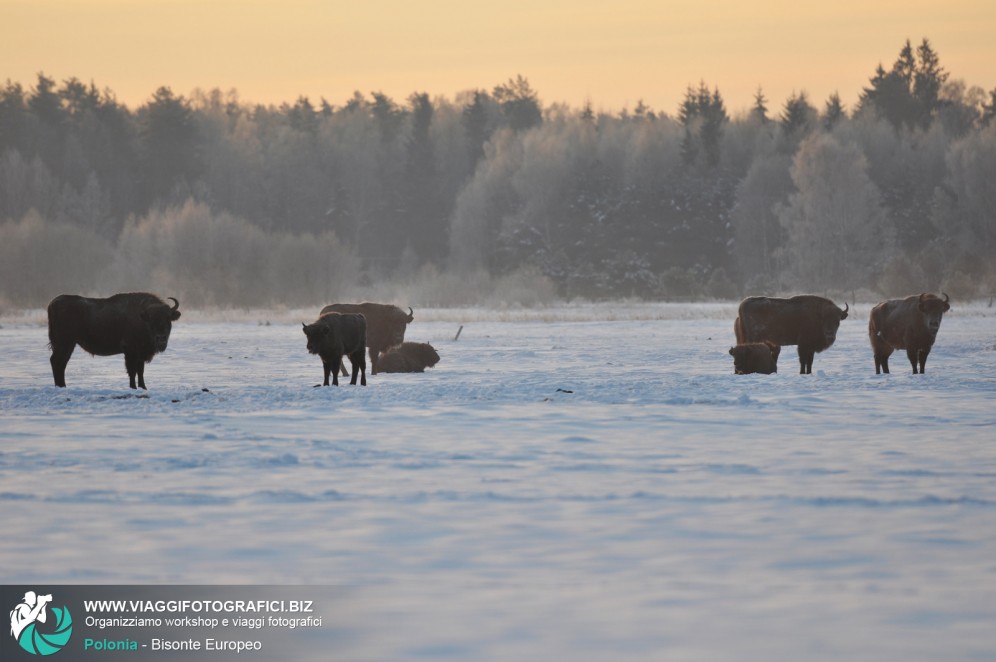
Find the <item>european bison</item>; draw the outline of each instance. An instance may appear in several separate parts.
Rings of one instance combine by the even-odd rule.
[[[366,323],[363,315],[344,313],[325,313],[311,325],[302,324],[304,333],[307,337],[307,348],[309,353],[318,355],[323,362],[324,376],[323,386],[328,386],[330,373],[333,378],[333,385],[338,386],[338,373],[344,356],[348,356],[352,365],[351,385],[356,385],[358,374],[362,374],[360,385],[366,385],[366,366],[364,354],[366,333]]]
[[[888,300],[880,303],[871,310],[869,324],[869,336],[874,355],[876,374],[889,373],[888,359],[895,349],[905,349],[914,374],[925,372],[925,363],[935,341],[944,313],[950,310],[948,294],[943,293],[944,300],[928,292],[900,299]]]
[[[107,298],[90,298],[74,295],[60,295],[53,299],[48,306],[48,331],[52,353],[50,361],[56,386],[65,387],[65,369],[77,344],[92,355],[109,356],[123,353],[131,389],[138,387],[145,389],[144,368],[157,353],[165,351],[171,331],[172,323],[180,317],[177,299],[170,297],[172,308],[155,295],[145,293],[120,293]]]
[[[440,359],[438,354],[431,344],[425,343],[405,342],[390,349],[379,356],[379,373],[421,373],[437,364]]]
[[[766,297],[750,297],[741,302],[735,324],[735,332],[738,344],[743,344],[768,341],[779,346],[797,345],[800,364],[800,374],[811,374],[814,355],[833,345],[841,321],[847,317],[849,307],[842,310],[827,298],[811,295],[799,295],[787,299]]]
[[[395,305],[372,303],[348,304],[338,303],[325,306],[321,311],[321,315],[331,312],[361,314],[366,318],[367,328],[367,336],[366,341],[369,352],[371,368],[371,373],[376,375],[379,370],[379,355],[390,348],[403,342],[407,325],[413,321],[413,312],[411,308],[407,314]]]
[[[743,344],[730,348],[729,353],[734,359],[734,373],[740,375],[756,373],[765,374],[777,373],[777,361],[781,347],[769,341],[764,342]]]

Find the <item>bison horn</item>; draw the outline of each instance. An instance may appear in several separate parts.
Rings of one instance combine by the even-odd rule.
[[[846,301],[845,302],[845,308],[841,315],[841,319],[845,319],[848,315],[849,307]]]
[[[177,311],[179,306],[179,303],[177,299],[172,297],[168,297],[166,298],[174,302],[174,304],[171,309],[171,311]]]
[[[949,303],[949,297],[946,293],[942,292],[942,294],[944,297],[944,301],[945,303]]]
[[[413,311],[411,307],[409,307],[409,314],[407,322],[410,323],[412,322],[414,318]]]

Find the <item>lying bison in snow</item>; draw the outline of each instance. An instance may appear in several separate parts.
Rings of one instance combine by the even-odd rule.
[[[390,349],[379,356],[378,363],[379,372],[386,373],[421,373],[437,364],[440,359],[438,354],[431,344],[424,343],[405,342]]]
[[[869,324],[869,336],[874,355],[876,374],[889,373],[888,359],[895,349],[905,349],[914,374],[925,372],[925,363],[935,341],[944,313],[950,310],[948,294],[943,293],[944,300],[928,292],[899,299],[881,302],[871,310]]]
[[[737,344],[769,341],[780,346],[797,345],[800,364],[800,374],[811,374],[814,355],[828,348],[834,343],[840,322],[848,316],[848,306],[843,311],[827,298],[811,295],[802,295],[789,298],[750,297],[741,302],[735,325]]]
[[[734,359],[734,372],[739,375],[756,373],[765,374],[772,374],[777,372],[777,361],[781,347],[766,340],[765,342],[743,344],[730,348],[729,353]]]
[[[106,356],[124,354],[131,389],[138,387],[145,389],[144,374],[145,364],[151,362],[155,355],[166,350],[173,322],[180,317],[177,299],[169,297],[174,306],[170,306],[154,295],[146,293],[120,293],[107,298],[90,298],[74,295],[60,295],[53,299],[48,306],[48,332],[52,354],[50,359],[55,385],[65,387],[65,369],[77,344],[92,355]]]
[[[412,309],[407,313],[392,304],[367,303],[351,304],[337,303],[326,306],[320,311],[322,315],[330,312],[362,314],[366,318],[367,330],[366,343],[369,350],[371,369],[372,374],[376,374],[379,370],[379,355],[390,348],[403,342],[407,325],[411,323],[414,318]]]
[[[361,375],[361,385],[366,385],[366,364],[364,355],[366,332],[366,323],[363,315],[344,313],[325,313],[318,320],[310,325],[302,324],[304,333],[307,337],[307,348],[309,353],[318,355],[322,360],[324,372],[324,386],[328,386],[330,373],[333,378],[333,385],[338,386],[338,374],[344,356],[348,357],[352,365],[351,385],[356,385],[358,374]]]

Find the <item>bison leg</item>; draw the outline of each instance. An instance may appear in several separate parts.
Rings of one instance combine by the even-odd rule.
[[[333,356],[331,366],[326,366],[326,378],[325,385],[328,385],[328,379],[329,373],[331,373],[332,379],[332,385],[338,386],[339,384],[338,378],[340,369],[342,366],[342,356]]]
[[[365,376],[366,368],[364,351],[362,349],[350,355],[350,359],[352,366],[352,374],[351,385],[356,385],[358,376],[361,376],[360,384],[366,386],[366,378]]]
[[[877,333],[870,329],[869,335],[873,352],[876,370],[876,374],[884,373],[889,374],[888,360],[894,350],[891,346],[879,337]]]
[[[381,348],[376,348],[371,346],[369,350],[371,373],[372,375],[376,375],[378,371],[378,359],[381,352]]]
[[[891,347],[879,345],[873,347],[876,374],[880,374],[883,373],[888,374],[890,373],[888,361],[893,351]]]
[[[930,348],[925,348],[920,350],[918,354],[920,370],[920,374],[925,374],[925,366],[927,358],[930,352]]]
[[[913,373],[918,375],[919,351],[911,347],[907,349],[907,355],[912,367]]]
[[[324,375],[323,386],[329,386],[329,379],[331,368],[329,363],[323,359],[323,373]]]
[[[125,353],[125,362],[126,368],[129,378],[129,384],[130,388],[135,389],[137,388],[136,381],[136,377],[139,371],[139,366],[143,363],[141,359]],[[144,383],[142,387],[144,389]]]
[[[75,343],[67,345],[53,346],[50,361],[56,386],[61,387],[66,387],[65,376],[65,370],[68,363],[75,348]]]
[[[144,390],[148,390],[144,381],[144,369],[146,364],[144,360],[138,359],[136,367],[137,369],[137,373],[138,387]]]
[[[811,374],[813,361],[814,361],[815,351],[808,348],[804,348],[800,344],[798,352],[800,363],[800,374]]]

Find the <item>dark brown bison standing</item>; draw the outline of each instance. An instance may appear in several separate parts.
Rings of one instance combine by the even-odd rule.
[[[777,372],[777,361],[781,347],[766,340],[765,342],[743,344],[730,348],[729,353],[734,359],[734,372],[739,375],[756,373],[763,374],[772,374]]]
[[[925,363],[935,341],[944,313],[950,310],[948,295],[943,293],[944,300],[928,292],[899,299],[881,302],[871,310],[869,324],[869,336],[874,355],[876,374],[889,373],[888,359],[895,349],[905,349],[914,374],[925,372]]]
[[[322,360],[324,372],[324,380],[323,385],[328,386],[330,373],[333,378],[333,385],[338,386],[338,373],[344,356],[348,357],[352,365],[352,376],[350,384],[356,385],[358,374],[362,375],[360,385],[366,385],[366,364],[364,355],[366,332],[366,323],[363,315],[346,313],[325,313],[311,325],[302,323],[303,331],[307,337],[307,348],[309,353],[318,355]]]
[[[833,345],[841,321],[847,317],[849,307],[842,310],[827,298],[811,295],[801,295],[788,298],[750,297],[741,302],[735,324],[735,331],[738,345],[767,341],[780,346],[797,345],[800,364],[800,374],[811,374],[814,355]]]
[[[106,298],[90,298],[74,295],[60,295],[53,299],[48,306],[48,331],[52,353],[50,361],[56,386],[65,387],[65,369],[77,344],[92,355],[106,356],[124,354],[131,389],[138,387],[145,389],[144,368],[156,354],[166,350],[173,323],[180,317],[177,299],[169,297],[174,305],[170,306],[158,297],[147,293],[122,293]]]
[[[405,342],[381,354],[379,358],[379,371],[383,373],[421,373],[437,364],[440,359],[439,355],[431,345],[427,343]]]
[[[395,305],[372,303],[348,304],[338,303],[325,306],[321,311],[321,315],[331,312],[361,314],[365,317],[367,326],[366,333],[366,341],[369,352],[371,368],[371,373],[376,375],[379,370],[379,355],[392,347],[399,345],[403,342],[407,326],[414,318],[412,308],[406,313]]]

